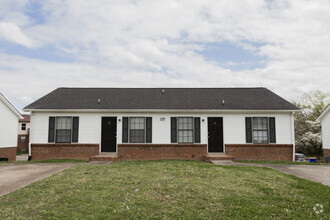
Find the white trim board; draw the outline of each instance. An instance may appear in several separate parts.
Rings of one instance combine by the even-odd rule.
[[[23,119],[23,117],[19,112],[6,98],[0,93],[0,101],[2,101],[12,112],[16,115],[18,119]]]

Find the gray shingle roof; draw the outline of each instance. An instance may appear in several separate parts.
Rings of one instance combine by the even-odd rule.
[[[299,110],[298,108],[284,99],[269,90],[265,88],[58,88],[24,108],[25,110],[42,109],[173,109],[216,110]],[[97,102],[100,98],[100,103]]]

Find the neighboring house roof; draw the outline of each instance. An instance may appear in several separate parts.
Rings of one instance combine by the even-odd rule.
[[[0,93],[0,101],[2,101],[12,112],[16,115],[18,119],[22,119],[23,118],[19,112],[6,98]]]
[[[330,110],[330,105],[328,105],[326,109],[325,107],[325,109],[322,113],[317,119],[317,121],[322,121],[323,118],[327,115]]]
[[[19,122],[30,122],[30,115],[24,114],[22,114],[23,118],[24,119],[20,119]]]
[[[194,110],[282,110],[299,111],[297,107],[269,90],[265,88],[58,88],[24,108],[25,111],[32,110],[43,110],[56,109],[60,110],[71,109],[116,109],[120,110],[133,109],[151,109]]]

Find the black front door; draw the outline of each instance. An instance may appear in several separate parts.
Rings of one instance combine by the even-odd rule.
[[[116,152],[116,144],[117,118],[115,117],[102,117],[102,127],[101,148],[101,152]]]
[[[208,120],[208,152],[216,152],[223,153],[223,118],[219,117],[209,117]]]

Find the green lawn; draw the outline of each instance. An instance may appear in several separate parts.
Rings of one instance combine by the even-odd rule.
[[[328,163],[318,163],[302,162],[286,161],[265,161],[249,160],[237,160],[234,162],[243,163],[247,163],[264,164],[283,164],[300,165],[322,165],[329,166],[330,164]]]
[[[303,219],[310,218],[325,219],[329,217],[330,195],[330,187],[281,173],[268,168],[233,166],[219,166],[202,162],[166,160],[164,161],[130,162],[120,162],[103,165],[91,165],[75,166],[62,172],[32,184],[2,197],[0,201],[0,215],[2,219],[126,219],[221,219],[225,218],[272,219]],[[316,204],[323,204],[323,210],[322,214],[316,214],[313,209]]]

